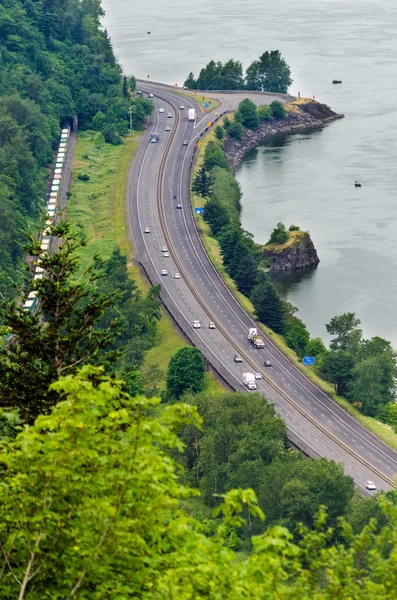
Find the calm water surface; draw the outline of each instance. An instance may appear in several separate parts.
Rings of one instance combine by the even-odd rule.
[[[112,39],[117,56],[127,72],[154,80],[181,84],[191,70],[195,73],[210,60],[240,59],[245,66],[267,49],[280,49],[291,67],[294,81],[290,92],[314,97],[347,116],[320,131],[276,138],[263,144],[245,157],[238,174],[243,193],[243,226],[254,234],[257,242],[264,243],[277,222],[294,223],[310,231],[321,261],[317,271],[284,277],[276,282],[278,287],[299,310],[299,314],[314,335],[326,336],[324,324],[332,315],[349,310],[358,313],[366,336],[380,335],[389,339],[397,346],[397,188],[396,166],[397,152],[397,3],[393,0],[349,0],[317,0],[316,4],[301,0],[220,0],[213,2],[188,3],[184,0],[161,2],[157,0],[104,0],[102,4],[107,13],[104,22]],[[352,184],[358,178],[364,186],[357,191]],[[342,86],[332,86],[332,78],[342,79]]]

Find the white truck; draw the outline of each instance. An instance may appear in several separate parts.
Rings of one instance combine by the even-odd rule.
[[[196,117],[196,113],[194,108],[192,108],[188,110],[188,121],[195,121]]]
[[[262,336],[258,334],[257,328],[250,328],[248,334],[248,341],[252,343],[254,347],[259,349],[263,349],[265,346]]]
[[[247,372],[248,373],[243,373],[243,382],[246,387],[250,390],[256,390],[257,386],[255,378],[255,374]]]

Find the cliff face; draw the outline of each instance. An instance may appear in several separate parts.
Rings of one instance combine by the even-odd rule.
[[[269,261],[269,271],[284,271],[317,266],[320,261],[313,243],[308,232],[290,232],[290,238],[286,243],[281,245],[273,244],[267,245],[262,247],[263,258]]]
[[[292,134],[311,128],[321,127],[331,121],[344,117],[334,112],[326,105],[315,101],[300,99],[287,105],[287,114],[285,119],[281,120],[274,120],[263,122],[256,131],[246,130],[246,136],[241,140],[237,140],[227,136],[224,142],[223,149],[232,171],[235,174],[244,155],[250,150],[258,146],[259,142],[266,137],[281,133]]]

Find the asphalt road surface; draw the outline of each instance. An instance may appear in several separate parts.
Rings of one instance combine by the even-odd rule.
[[[219,104],[211,113],[204,115],[198,103],[168,87],[142,82],[137,86],[146,93],[153,92],[156,109],[150,118],[148,127],[130,169],[128,191],[128,212],[129,226],[137,251],[136,258],[142,265],[153,284],[161,283],[161,296],[168,310],[192,343],[199,348],[208,361],[233,389],[247,390],[242,384],[243,372],[258,372],[263,378],[257,381],[258,389],[275,407],[287,424],[290,441],[314,458],[324,457],[344,463],[345,473],[353,477],[357,486],[367,495],[366,480],[374,481],[378,489],[389,490],[396,486],[393,479],[397,472],[397,453],[355,420],[314,384],[286,357],[264,333],[265,349],[257,350],[247,340],[248,329],[257,325],[241,307],[213,267],[204,249],[196,227],[189,198],[190,167],[197,141],[206,129],[208,121],[212,121],[224,111],[234,109],[247,94],[216,94]],[[277,99],[285,102],[288,98],[254,93],[249,96],[258,104],[265,104]],[[195,107],[197,116],[195,123],[187,121],[187,110]],[[150,135],[154,131],[160,136],[158,143],[150,143]],[[241,355],[242,363],[233,363],[234,354]],[[199,320],[201,328],[193,329],[193,320]],[[264,360],[272,361],[272,368],[264,367]],[[165,246],[170,256],[165,257],[161,249]],[[209,321],[215,322],[216,329],[209,329]],[[165,131],[167,125],[171,126],[171,131]],[[151,233],[143,233],[147,226]],[[160,274],[164,268],[168,275]],[[176,207],[180,202],[182,209]]]

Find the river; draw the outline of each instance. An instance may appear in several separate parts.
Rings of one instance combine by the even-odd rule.
[[[397,181],[395,163],[397,156],[397,88],[396,67],[397,45],[397,2],[385,0],[377,4],[370,0],[319,0],[315,3],[299,0],[266,1],[262,0],[219,0],[215,3],[207,0],[192,5],[183,0],[159,1],[104,0],[105,22],[118,58],[127,73],[157,81],[182,84],[190,70],[196,74],[210,60],[240,59],[245,67],[267,49],[279,49],[291,67],[294,81],[290,90],[326,103],[347,117],[318,131],[276,138],[266,142],[246,156],[237,174],[243,193],[242,224],[261,243],[265,243],[276,222],[293,223],[310,232],[321,261],[317,270],[276,279],[277,288],[299,309],[299,314],[313,335],[326,338],[325,323],[335,314],[353,310],[360,317],[365,336],[379,335],[388,339],[397,347],[397,277]],[[332,86],[333,78],[342,79],[342,85]],[[357,190],[353,184],[357,178],[363,186]]]

